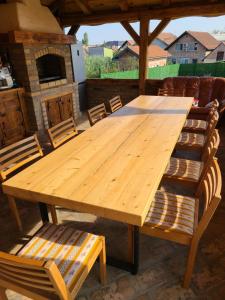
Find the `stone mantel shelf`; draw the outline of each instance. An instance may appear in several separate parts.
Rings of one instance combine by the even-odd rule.
[[[75,37],[70,35],[61,34],[49,33],[42,33],[23,31],[11,31],[7,33],[1,33],[0,36],[0,43],[8,43],[29,44],[74,44],[76,41]]]

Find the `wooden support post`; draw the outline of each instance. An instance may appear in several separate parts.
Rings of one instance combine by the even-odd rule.
[[[145,88],[147,76],[147,68],[148,62],[147,64],[148,52],[148,46],[149,26],[149,19],[145,18],[144,18],[140,20],[140,41],[139,60],[139,93],[140,95],[144,95],[145,93]]]

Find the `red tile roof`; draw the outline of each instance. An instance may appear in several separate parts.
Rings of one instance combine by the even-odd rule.
[[[148,48],[148,59],[162,58],[166,58],[170,56],[171,56],[169,52],[163,49],[156,45],[150,45]],[[128,46],[128,48],[139,56],[139,46]]]
[[[171,33],[165,32],[160,33],[156,38],[157,39],[158,39],[164,42],[168,45],[172,43],[172,42],[176,40],[177,36]]]
[[[220,43],[219,41],[215,39],[212,35],[207,32],[203,32],[187,31],[187,32],[203,45],[206,49],[215,49]]]

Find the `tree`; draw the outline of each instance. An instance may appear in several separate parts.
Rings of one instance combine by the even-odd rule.
[[[82,43],[83,44],[87,46],[88,46],[88,35],[86,31],[83,36]]]

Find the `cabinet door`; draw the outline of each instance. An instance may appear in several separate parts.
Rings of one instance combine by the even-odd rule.
[[[48,120],[49,127],[52,127],[56,125],[61,122],[60,106],[59,105],[60,101],[60,97],[55,97],[57,98],[52,98],[45,101],[46,108]]]
[[[11,144],[25,137],[26,133],[24,121],[20,103],[17,91],[12,91],[9,93],[5,93],[7,94],[0,95],[0,136],[2,135],[2,146]]]
[[[61,120],[63,121],[69,118],[73,117],[73,108],[72,93],[71,93],[69,94],[68,94],[61,96],[60,100],[60,108]]]

